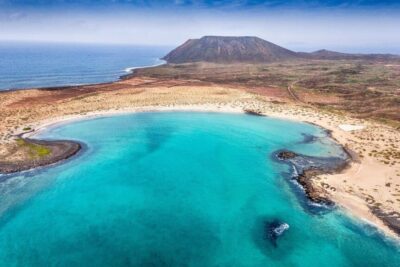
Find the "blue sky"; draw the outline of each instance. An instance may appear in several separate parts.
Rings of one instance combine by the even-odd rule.
[[[149,1],[141,0],[85,0],[81,1],[69,0],[38,1],[28,0],[0,0],[0,40],[102,43],[116,43],[162,45],[176,45],[190,38],[196,38],[206,35],[248,35],[257,36],[295,50],[309,51],[323,48],[355,52],[385,52],[400,53],[400,0],[385,0],[381,1],[365,0],[352,1],[334,0],[323,1],[317,0],[284,1],[280,0],[259,1],[255,0],[214,1],[202,0]]]
[[[102,4],[111,5],[125,4],[147,6],[158,6],[168,4],[177,5],[212,7],[234,7],[257,6],[298,6],[309,7],[313,6],[326,7],[363,7],[396,5],[400,4],[398,0],[353,0],[349,1],[339,0],[327,0],[323,1],[319,0],[243,0],[233,0],[229,1],[223,0],[216,1],[204,0],[177,0],[173,1],[151,0],[145,1],[147,0],[1,0],[0,3],[17,6],[18,5],[31,5],[38,6],[61,5],[65,4],[94,5]]]
[[[0,7],[23,8],[31,7],[39,9],[46,8],[52,9],[69,7],[82,8],[120,7],[127,8],[147,8],[164,9],[180,7],[190,8],[205,9],[235,10],[252,9],[284,9],[288,8],[307,9],[330,9],[334,8],[341,9],[361,9],[365,10],[372,9],[391,9],[395,8],[399,9],[400,5],[400,0],[353,0],[349,1],[339,0],[252,0],[231,0],[233,1],[219,0],[214,1],[206,0],[175,0],[171,1],[161,0],[0,0]]]

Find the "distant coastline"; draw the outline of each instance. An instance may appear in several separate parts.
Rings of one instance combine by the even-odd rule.
[[[0,42],[0,52],[1,56],[0,67],[0,91],[20,90],[36,88],[75,86],[106,83],[118,81],[119,77],[126,74],[126,68],[153,66],[158,65],[159,59],[169,48],[159,46],[111,45],[87,44],[49,43],[32,43],[28,42],[8,43],[4,43]]]

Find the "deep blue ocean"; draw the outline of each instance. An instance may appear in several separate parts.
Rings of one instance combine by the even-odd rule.
[[[343,151],[319,128],[309,124],[248,115],[181,112],[150,112],[85,120],[57,126],[41,134],[41,137],[82,141],[86,146],[78,156],[60,164],[12,176],[0,184],[0,266],[174,266],[224,266],[228,267],[279,266],[349,266],[371,267],[400,266],[400,246],[380,235],[373,227],[347,217],[338,209],[313,212],[302,191],[290,179],[291,167],[277,161],[271,156],[276,150],[284,148],[308,155],[321,156],[343,156]],[[290,227],[273,242],[266,227],[275,222],[284,223]],[[313,143],[304,143],[304,134],[315,136]]]
[[[147,66],[160,64],[164,61],[160,60],[171,48],[165,47],[125,45],[72,44],[52,43],[28,43],[0,42],[0,90],[45,87],[83,84],[108,82],[117,80],[120,76],[128,73],[129,68]]]

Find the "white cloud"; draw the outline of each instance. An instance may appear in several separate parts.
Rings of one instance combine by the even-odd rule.
[[[0,12],[0,40],[17,40],[87,42],[176,45],[190,38],[196,38],[205,35],[251,35],[256,36],[296,50],[326,48],[381,47],[384,43],[400,46],[400,36],[398,32],[400,25],[400,17],[396,16],[396,12],[390,13],[377,12],[373,14],[333,12],[301,12],[294,10],[278,11],[261,11],[229,12],[206,10],[190,10],[177,7],[175,10],[160,10],[156,11],[152,9],[130,10],[119,10],[115,9],[91,11],[68,10],[60,11],[6,11]]]

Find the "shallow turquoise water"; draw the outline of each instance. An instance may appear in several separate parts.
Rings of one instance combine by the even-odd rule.
[[[87,146],[81,155],[62,164],[13,177],[0,184],[0,266],[397,266],[400,261],[399,247],[380,236],[375,230],[352,221],[335,211],[322,215],[311,214],[302,203],[302,199],[283,173],[290,171],[290,167],[274,161],[270,154],[278,149],[286,148],[310,155],[327,156],[339,155],[342,151],[328,139],[322,130],[311,125],[247,115],[172,112],[168,113],[145,113],[81,121],[51,129],[45,136],[51,138],[65,138],[83,141]],[[276,219],[289,223],[290,227],[277,241],[276,248],[266,238],[262,222]],[[319,141],[302,145],[303,133],[319,136]]]

